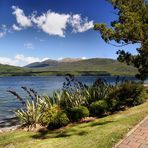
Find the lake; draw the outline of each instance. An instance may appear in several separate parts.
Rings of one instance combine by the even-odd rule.
[[[20,88],[23,86],[25,86],[29,88],[32,88],[38,92],[44,95],[49,95],[55,90],[62,88],[63,84],[64,80],[65,82],[65,77],[61,76],[52,76],[42,77],[44,76],[39,77],[23,76],[17,76],[15,77],[0,77],[0,120],[2,120],[4,118],[8,118],[14,116],[14,112],[13,111],[15,110],[21,105],[19,101],[11,94],[6,91],[9,90],[14,90],[23,97],[25,98],[27,94]],[[98,78],[103,78],[107,80],[108,82],[113,83],[115,82],[116,78],[116,77],[105,76],[100,77],[94,76],[80,76],[75,78],[79,79],[78,80],[88,85],[90,85]],[[131,80],[136,80],[135,78],[131,77],[126,77],[126,79]],[[148,81],[147,81],[144,83],[148,83]],[[121,78],[122,80],[122,77]]]

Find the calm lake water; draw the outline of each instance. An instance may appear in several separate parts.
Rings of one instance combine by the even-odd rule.
[[[14,116],[14,115],[13,111],[17,109],[21,104],[20,103],[14,96],[7,92],[7,90],[14,90],[23,97],[24,97],[24,99],[27,94],[20,88],[23,86],[25,86],[29,88],[32,88],[38,92],[44,95],[49,95],[55,90],[62,88],[63,83],[65,80],[65,78],[61,76],[55,76],[39,77],[21,76],[17,77],[0,77],[0,120],[3,120],[1,119],[6,118]],[[81,77],[76,77],[79,81],[83,82],[88,85],[91,85],[97,78],[101,78],[96,76],[79,76]],[[116,79],[116,77],[100,77],[105,79],[109,82],[112,83],[114,83]],[[136,80],[135,78],[127,77],[126,79],[132,80]],[[148,83],[148,81],[144,82],[147,83]]]

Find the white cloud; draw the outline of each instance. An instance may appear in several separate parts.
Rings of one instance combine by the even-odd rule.
[[[85,57],[80,58],[83,60],[84,60],[88,59]]]
[[[74,14],[76,15],[71,16],[70,22],[73,28],[73,32],[77,33],[78,32],[84,32],[88,30],[93,28],[94,24],[93,26],[94,22],[92,21],[88,21],[88,18],[84,18],[83,20],[79,14]]]
[[[92,21],[88,21],[88,18],[81,19],[83,18],[78,14],[73,15],[67,14],[61,14],[49,11],[45,14],[45,13],[38,17],[37,17],[34,15],[33,14],[32,20],[35,24],[45,32],[49,34],[50,35],[57,35],[61,37],[64,37],[65,35],[65,31],[67,27],[67,26],[71,26],[73,28],[73,32],[77,33],[78,32],[84,32],[88,30],[93,28],[94,24],[93,26],[94,22]]]
[[[63,60],[65,58],[61,57],[57,59],[59,60],[57,61]]]
[[[16,64],[15,61],[9,58],[5,57],[0,57],[0,64],[2,64],[15,65]]]
[[[24,66],[31,63],[37,62],[41,62],[49,59],[48,57],[40,58],[39,57],[25,56],[22,54],[17,54],[15,57],[11,58],[4,57],[0,57],[0,64],[4,64],[16,66]],[[76,61],[80,59],[84,60],[88,58],[84,57],[80,57],[82,58],[73,58],[73,60],[75,59]],[[62,60],[65,58],[61,57],[57,59],[59,60],[58,61]]]
[[[15,24],[12,25],[13,30],[18,31],[19,31],[23,29]]]
[[[41,29],[46,33],[50,35],[57,35],[61,37],[62,37],[66,36],[64,34],[64,32],[67,26],[68,20],[69,22],[70,15],[68,14],[61,14],[49,11],[46,13],[45,13],[38,17],[32,17],[32,21]]]
[[[44,42],[46,40],[44,39],[39,39],[40,42]]]
[[[0,64],[6,64],[16,66],[24,66],[31,63],[36,62],[41,62],[50,58],[44,57],[46,58],[32,57],[27,57],[21,54],[17,54],[14,58],[0,57]]]
[[[15,56],[15,60],[22,62],[29,63],[27,64],[35,62],[40,62],[42,60],[40,58],[36,57],[26,57],[23,55],[19,54]]]
[[[7,26],[4,24],[2,24],[1,27],[4,31],[7,31]]]
[[[50,59],[46,57],[40,60],[42,62]]]
[[[12,14],[16,16],[16,20],[18,24],[22,27],[26,28],[27,27],[31,27],[32,25],[30,18],[25,15],[23,10],[16,6],[12,6],[13,11],[14,10]]]
[[[34,47],[32,43],[24,43],[24,47],[28,49],[33,49]]]
[[[7,26],[3,24],[0,28],[1,32],[0,30],[0,38],[4,37],[7,33],[8,29],[7,31]]]
[[[33,13],[29,16],[27,16],[25,15],[23,10],[16,6],[12,6],[13,11],[14,10],[12,14],[16,16],[16,19],[18,24],[17,27],[14,23],[13,28],[14,30],[19,31],[22,27],[25,28],[35,25],[44,32],[50,35],[56,35],[61,37],[65,37],[65,32],[68,27],[72,27],[72,32],[77,33],[85,32],[86,31],[93,28],[93,21],[88,21],[88,18],[82,18],[80,14],[69,14],[59,13],[51,11],[48,11],[39,16],[37,16],[37,12],[31,12]]]
[[[41,38],[35,37],[34,39],[41,42],[45,42],[46,40]]]
[[[4,32],[0,32],[0,38],[4,37],[6,33]]]

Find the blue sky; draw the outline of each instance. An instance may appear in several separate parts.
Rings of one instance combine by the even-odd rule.
[[[115,20],[117,16],[114,13],[112,6],[105,0],[79,0],[81,1],[73,0],[35,0],[0,0],[0,63],[5,64],[9,64],[13,65],[22,66],[29,63],[37,61],[41,61],[49,58],[52,59],[60,59],[68,57],[73,58],[93,58],[97,57],[102,58],[112,58],[116,59],[116,52],[119,48],[107,44],[101,39],[100,34],[92,29],[94,23],[98,22],[99,23],[103,22],[109,25],[111,20]],[[122,48],[135,54],[136,45],[132,45]]]

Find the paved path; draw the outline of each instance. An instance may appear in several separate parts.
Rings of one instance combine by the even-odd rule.
[[[115,148],[148,148],[148,117],[146,117],[143,121],[139,123],[136,127],[127,134],[126,138],[122,140],[122,141],[115,146]]]

